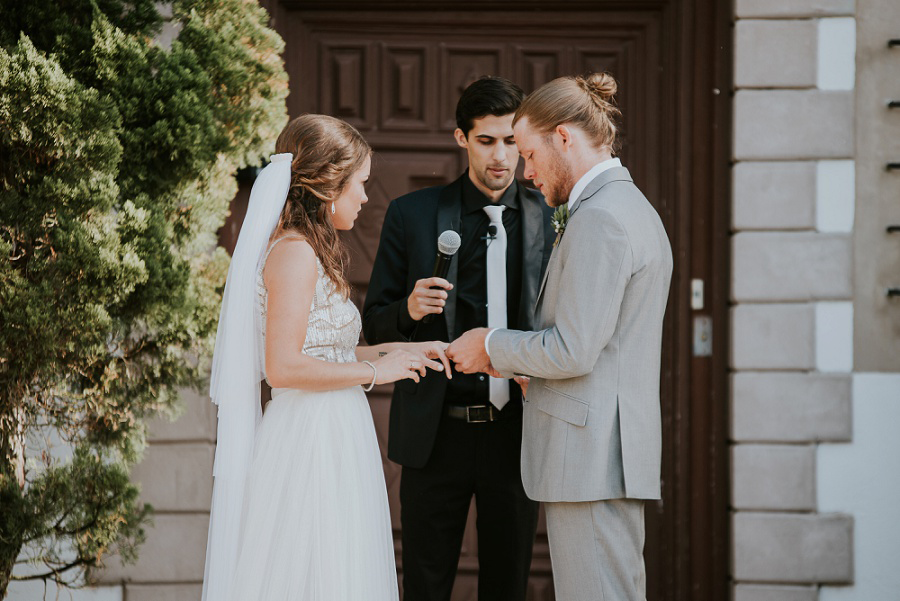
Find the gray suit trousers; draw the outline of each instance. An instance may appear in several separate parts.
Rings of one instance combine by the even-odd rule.
[[[646,601],[646,576],[642,554],[645,536],[644,515],[644,501],[630,499],[585,502],[544,502],[554,581],[556,601]]]

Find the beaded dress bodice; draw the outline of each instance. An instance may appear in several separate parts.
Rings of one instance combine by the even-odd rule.
[[[316,256],[317,277],[313,299],[311,304],[303,352],[309,356],[332,362],[356,362],[355,349],[358,343],[361,329],[361,318],[358,310],[352,302],[341,295],[333,281],[327,275],[321,262]],[[267,307],[267,290],[263,277],[263,268],[268,257],[275,245],[285,238],[280,238],[271,245],[262,260],[258,271],[257,288],[259,305],[261,348],[265,350],[265,342]],[[263,374],[265,361],[263,356]]]

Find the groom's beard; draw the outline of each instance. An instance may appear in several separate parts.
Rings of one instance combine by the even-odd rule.
[[[567,203],[569,199],[569,195],[575,183],[574,175],[570,166],[563,159],[560,153],[553,146],[548,145],[548,149],[551,153],[551,165],[550,170],[554,175],[552,181],[545,181],[543,192],[548,205],[552,207],[557,207]]]

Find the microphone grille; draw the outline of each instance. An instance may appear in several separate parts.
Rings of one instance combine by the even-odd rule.
[[[453,230],[446,230],[438,237],[438,250],[445,255],[454,255],[458,250],[461,244],[461,239],[458,233]]]

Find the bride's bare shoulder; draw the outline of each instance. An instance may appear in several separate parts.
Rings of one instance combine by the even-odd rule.
[[[264,266],[263,276],[268,287],[275,281],[284,279],[288,281],[295,280],[305,280],[311,277],[315,279],[317,271],[316,266],[316,255],[311,245],[304,238],[297,236],[290,236],[279,240],[271,250]]]

